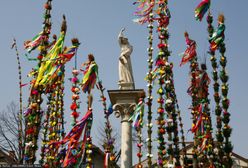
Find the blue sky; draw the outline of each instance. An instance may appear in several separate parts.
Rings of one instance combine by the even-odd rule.
[[[146,88],[146,84],[144,80],[147,70],[147,56],[146,49],[148,45],[147,38],[148,33],[145,25],[141,26],[134,23],[132,21],[135,8],[132,4],[133,1],[117,0],[106,0],[108,1],[96,0],[85,1],[79,0],[54,0],[53,4],[52,19],[53,26],[52,33],[58,34],[60,29],[60,25],[62,18],[62,13],[66,15],[68,23],[68,31],[65,44],[70,45],[70,39],[74,37],[78,37],[81,43],[78,54],[78,65],[85,61],[88,53],[93,53],[99,66],[99,73],[104,85],[108,89],[117,89],[118,73],[118,58],[120,51],[118,44],[117,37],[119,32],[122,27],[126,27],[126,34],[134,48],[132,56],[132,61],[136,88]],[[247,129],[248,114],[246,110],[248,90],[247,66],[248,58],[246,54],[247,44],[247,37],[246,32],[248,28],[247,18],[248,12],[246,8],[248,4],[248,0],[239,0],[235,1],[227,0],[212,0],[212,12],[215,18],[215,25],[217,25],[216,19],[219,13],[224,13],[226,17],[226,42],[227,50],[226,54],[228,61],[227,70],[230,77],[229,83],[230,89],[229,97],[231,101],[230,112],[232,116],[230,124],[233,129],[232,140],[235,152],[247,158],[248,156],[248,148],[246,140],[248,138]],[[25,76],[35,64],[34,62],[29,62],[24,58],[23,42],[31,38],[42,30],[43,14],[43,5],[46,1],[21,0],[5,0],[1,2],[0,18],[1,22],[0,41],[1,60],[0,65],[0,75],[1,79],[0,90],[0,111],[4,109],[11,101],[18,101],[18,76],[16,59],[14,50],[10,49],[13,37],[17,38],[17,42],[21,57],[21,62],[23,70],[23,82],[27,82],[30,80]],[[174,73],[176,89],[186,130],[190,129],[191,124],[189,107],[191,100],[186,92],[189,84],[189,69],[187,64],[179,68],[180,58],[178,54],[184,51],[186,47],[183,34],[187,29],[192,39],[196,40],[198,47],[198,55],[201,56],[205,54],[208,48],[207,33],[207,24],[205,18],[201,23],[194,20],[194,9],[200,0],[179,0],[175,1],[168,1],[172,16],[171,23],[169,27],[170,37],[169,43],[172,53],[171,60],[174,64]],[[104,124],[102,109],[98,100],[99,94],[96,89],[94,92],[94,119],[93,132],[94,142],[97,143],[99,135],[98,129]],[[66,80],[66,114],[67,128],[71,128],[69,124],[71,120],[69,107],[71,100],[70,83]],[[117,130],[120,128],[119,119],[111,116],[113,127]],[[72,61],[66,66],[67,78],[71,77],[71,71],[74,61]],[[82,96],[82,115],[86,109],[85,104],[86,100],[85,96]],[[24,101],[26,102],[28,98],[28,86],[24,90]],[[209,60],[209,56],[207,56],[208,71],[211,72],[211,68]],[[215,108],[212,100],[211,111]],[[191,140],[189,133],[186,140]],[[36,53],[32,54],[35,58]]]

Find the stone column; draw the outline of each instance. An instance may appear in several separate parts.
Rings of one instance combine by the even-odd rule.
[[[111,103],[113,104],[113,110],[115,111],[115,115],[116,117],[121,119],[121,168],[130,168],[133,166],[132,163],[132,126],[131,122],[128,121],[133,113],[135,109],[136,104],[138,103],[138,99],[144,95],[144,90],[139,89],[141,90],[110,90],[108,91]]]
[[[132,166],[132,127],[131,122],[128,121],[132,114],[135,108],[136,104],[134,103],[126,103],[128,104],[122,103],[118,103],[113,106],[113,110],[115,111],[115,115],[118,119],[120,116],[121,120],[121,168],[131,168]]]

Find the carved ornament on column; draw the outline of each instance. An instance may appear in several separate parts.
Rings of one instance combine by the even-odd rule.
[[[115,113],[114,113],[117,118],[121,117],[121,122],[128,121],[135,109],[136,105],[135,103],[118,103],[114,105],[113,108],[113,109]]]

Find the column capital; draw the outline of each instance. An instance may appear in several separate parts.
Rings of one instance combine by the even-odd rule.
[[[113,107],[114,113],[117,118],[121,117],[121,122],[127,122],[133,113],[135,109],[136,105],[136,103],[116,103]]]

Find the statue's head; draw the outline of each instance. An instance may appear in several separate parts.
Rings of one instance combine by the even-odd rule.
[[[124,37],[121,39],[121,43],[125,45],[125,44],[129,44],[128,39],[129,38]]]

